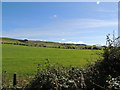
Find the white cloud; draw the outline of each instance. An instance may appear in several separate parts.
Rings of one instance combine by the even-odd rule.
[[[61,39],[63,41],[66,39]]]
[[[118,25],[117,20],[107,20],[91,19],[81,19],[77,18],[79,19],[73,19],[61,20],[56,22],[50,23],[47,24],[42,27],[34,28],[22,28],[22,29],[20,28],[12,30],[10,30],[6,32],[3,29],[3,36],[16,37],[28,37],[45,36],[49,37],[48,36],[50,37],[51,35],[52,37],[55,36],[70,35],[73,35],[87,33],[91,33],[95,32],[95,28],[93,31],[92,28],[110,27],[116,26]],[[55,16],[56,18],[56,15]]]
[[[82,41],[75,41],[77,42],[71,41],[66,41],[68,42],[63,42],[65,43],[76,44],[86,44]]]
[[[57,18],[57,15],[53,15],[54,18]]]
[[[98,12],[110,13],[108,12],[112,13],[116,13],[117,15],[118,10],[117,9],[113,10],[100,8],[101,9],[97,9]]]
[[[112,21],[110,20],[106,20],[92,19],[75,19],[66,21],[65,22],[64,24],[67,25],[71,28],[73,27],[76,28],[74,27],[79,28],[93,28],[102,27],[113,26],[117,25],[117,20],[115,21],[116,20]],[[67,24],[65,24],[65,23],[66,23]]]
[[[39,40],[42,41],[47,41],[45,40]]]
[[[55,14],[50,17],[51,18],[58,18],[58,15]]]
[[[97,1],[97,4],[100,4],[100,1]]]

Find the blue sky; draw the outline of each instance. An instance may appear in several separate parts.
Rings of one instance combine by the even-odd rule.
[[[35,40],[52,41],[59,42],[72,43],[76,43],[95,44],[99,44],[104,45],[105,43],[106,35],[110,33],[111,35],[114,29],[115,30],[117,35],[118,25],[118,3],[112,2],[106,3],[108,2],[102,2],[98,4],[95,2],[65,2],[37,2],[17,2],[11,3],[5,2],[1,5],[3,5],[2,10],[2,14],[3,20],[2,18],[3,24],[2,23],[3,33],[3,37],[8,37],[12,38],[25,39]]]

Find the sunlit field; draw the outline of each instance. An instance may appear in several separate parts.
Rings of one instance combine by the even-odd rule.
[[[93,62],[101,57],[96,54],[97,53],[102,51],[98,50],[94,50],[76,49],[63,49],[53,48],[37,47],[20,46],[18,45],[5,45],[5,43],[2,47],[3,53],[2,52],[3,64],[3,71],[6,71],[7,73],[7,74],[11,75],[15,72],[22,75],[27,74],[33,74],[37,69],[38,64],[44,63],[46,60],[47,59],[49,60],[50,64],[56,64],[58,63],[65,66],[75,66],[82,67],[88,64],[93,63]]]

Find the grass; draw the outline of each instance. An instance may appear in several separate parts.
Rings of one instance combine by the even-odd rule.
[[[45,59],[49,59],[50,63],[53,64],[58,63],[67,66],[71,66],[69,65],[75,66],[82,67],[89,63],[91,63],[99,58],[99,56],[95,53],[98,52],[103,52],[100,50],[90,50],[80,49],[82,50],[76,49],[64,49],[52,48],[36,47],[21,46],[17,45],[11,45],[3,44],[2,49],[2,61],[3,59],[2,67],[3,71],[7,71],[7,73],[11,76],[15,72],[21,75],[32,74],[34,74],[37,69],[37,65],[45,61]]]

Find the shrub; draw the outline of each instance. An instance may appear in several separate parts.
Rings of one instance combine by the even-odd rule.
[[[86,87],[82,70],[81,68],[69,67],[65,67],[61,65],[55,66],[51,66],[48,62],[46,65],[45,63],[45,68],[43,69],[41,71],[41,67],[39,64],[38,67],[38,71],[34,78],[27,87],[29,89],[34,88],[41,89],[45,90],[44,89],[50,90],[48,89],[55,90],[71,89],[73,90],[82,88],[86,88]],[[43,65],[42,67],[43,68]]]
[[[100,87],[104,89],[109,88],[111,88],[109,86],[108,88],[108,83],[106,82],[109,78],[110,75],[112,78],[116,78],[116,77],[120,76],[120,69],[119,71],[120,65],[120,49],[115,41],[111,40],[108,35],[107,37],[108,47],[105,47],[103,55],[104,59],[103,60],[99,60],[93,65],[89,66],[89,68],[87,68],[86,82],[87,84],[88,85],[92,87],[97,88],[99,87],[100,89]],[[112,88],[114,88],[114,86],[111,87]]]

